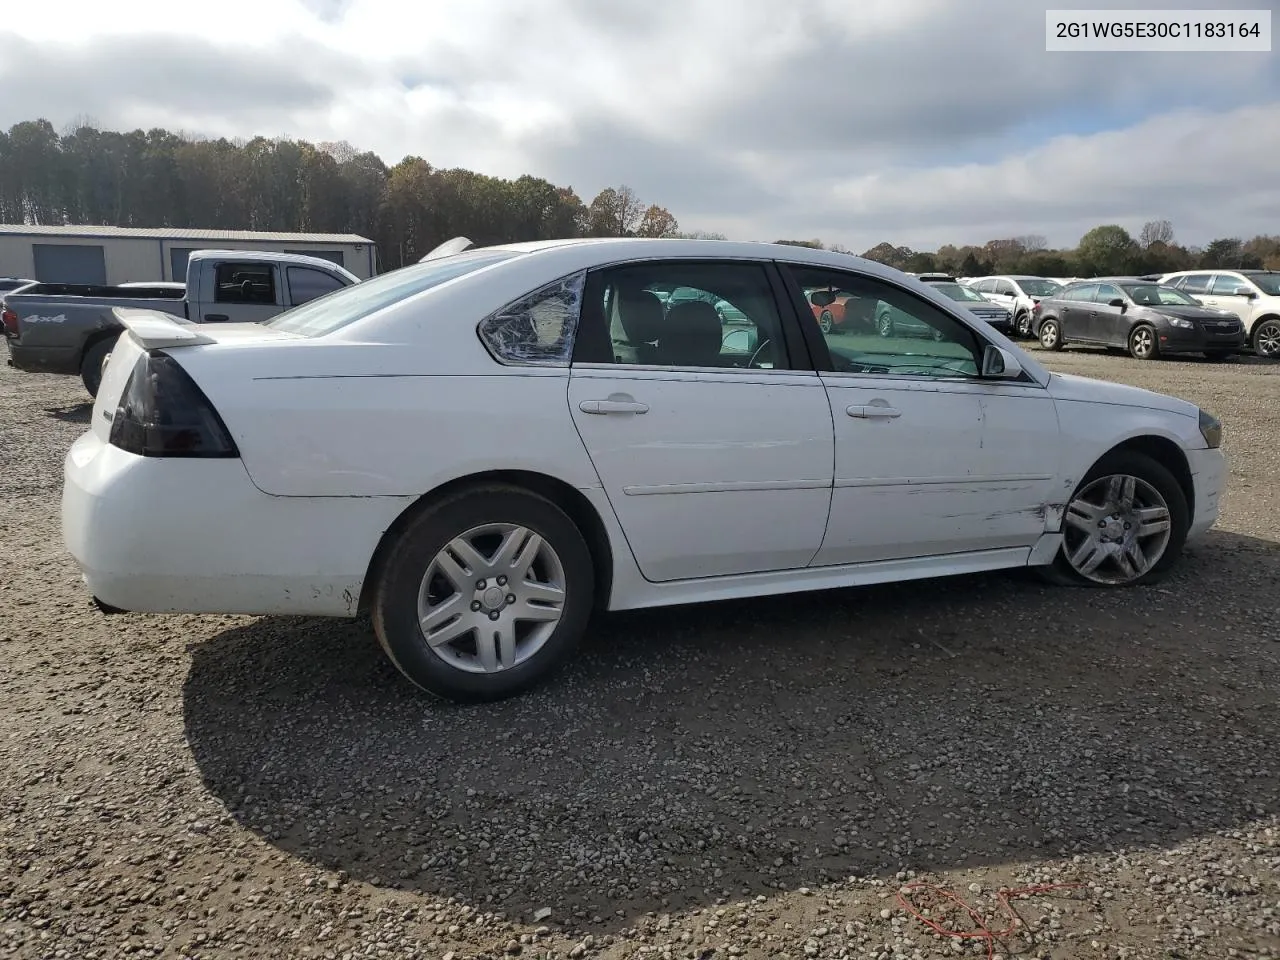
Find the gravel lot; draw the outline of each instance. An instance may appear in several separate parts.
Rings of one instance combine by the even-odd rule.
[[[998,957],[1280,957],[1280,534],[1274,516],[1280,482],[1280,365],[1137,361],[1085,352],[1048,356],[1053,367],[1160,389],[1205,405],[1225,420],[1232,479],[1221,524],[1162,587],[1108,594],[1050,588],[1018,576],[996,575],[600,618],[582,661],[549,687],[504,705],[459,708],[422,700],[384,661],[366,623],[235,617],[102,617],[91,606],[59,538],[60,459],[89,416],[79,380],[0,369],[0,457],[7,496],[0,503],[0,799],[0,956],[31,957],[564,957],[986,957],[988,943],[940,938],[899,906],[896,890],[910,880],[944,884],[1005,927],[993,894],[1002,885],[1080,883],[1015,903],[1023,925],[992,948]],[[970,929],[969,918],[935,909],[933,917]]]

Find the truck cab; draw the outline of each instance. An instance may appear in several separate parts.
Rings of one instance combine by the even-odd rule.
[[[218,322],[263,322],[290,308],[312,300],[358,281],[357,277],[338,265],[295,254],[221,250],[200,250],[189,257],[186,288],[188,319],[195,323]]]

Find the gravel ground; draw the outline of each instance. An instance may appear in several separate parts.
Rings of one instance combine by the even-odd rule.
[[[1016,902],[1021,926],[992,947],[997,956],[1049,958],[1280,957],[1280,625],[1280,536],[1272,512],[1280,482],[1280,365],[1137,361],[1081,352],[1046,357],[1055,368],[1155,387],[1205,405],[1225,419],[1233,474],[1221,524],[1163,586],[1111,594],[1058,589],[1006,574],[601,617],[581,662],[544,690],[494,707],[447,707],[417,697],[383,660],[367,624],[287,618],[101,616],[92,609],[59,539],[60,458],[88,418],[78,380],[0,369],[0,457],[7,496],[0,503],[0,798],[0,957],[500,957],[986,957],[986,941],[939,938],[897,902],[904,882],[940,883],[1005,927],[993,895],[1000,886],[1080,884]],[[932,917],[966,929],[971,921],[935,904]]]

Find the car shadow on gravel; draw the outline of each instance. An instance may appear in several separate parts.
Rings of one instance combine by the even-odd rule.
[[[1053,588],[1013,576],[990,575],[598,617],[580,660],[544,688],[502,704],[460,707],[420,697],[385,661],[366,622],[266,617],[196,644],[184,696],[186,735],[206,785],[238,822],[292,855],[357,879],[525,917],[544,905],[586,929],[616,930],[647,910],[675,910],[847,876],[1005,864],[1142,844],[1161,845],[1237,825],[1277,809],[1277,763],[1266,763],[1280,737],[1274,704],[1280,656],[1272,607],[1257,600],[1280,587],[1280,544],[1214,531],[1162,586],[1113,593]]]
[[[90,400],[82,402],[54,407],[46,407],[44,412],[48,417],[64,422],[82,424],[88,424],[92,416],[94,400]]]

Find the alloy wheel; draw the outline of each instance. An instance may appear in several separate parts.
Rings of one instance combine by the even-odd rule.
[[[1130,337],[1130,352],[1136,359],[1149,359],[1154,355],[1156,346],[1154,331],[1148,327],[1139,327],[1133,331]]]
[[[1268,320],[1259,327],[1255,335],[1255,343],[1256,351],[1259,356],[1271,359],[1280,358],[1280,321]]]
[[[1157,565],[1169,545],[1172,529],[1171,512],[1165,499],[1152,484],[1141,478],[1126,474],[1112,474],[1093,481],[1075,496],[1067,507],[1064,526],[1064,556],[1072,569],[1082,577],[1099,584],[1122,585],[1140,579]]]
[[[449,665],[471,673],[493,673],[511,669],[537,654],[554,632],[564,612],[566,578],[562,562],[547,540],[522,525],[494,523],[472,528],[451,540],[435,556],[423,577],[418,596],[418,620],[429,648]]]

